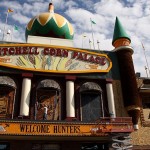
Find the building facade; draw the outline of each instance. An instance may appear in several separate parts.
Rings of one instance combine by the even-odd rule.
[[[95,150],[122,149],[138,149],[139,143],[134,139],[141,130],[141,126],[139,120],[142,108],[141,99],[137,82],[132,58],[133,50],[130,44],[131,41],[117,17],[116,20],[112,43],[115,49],[111,51],[99,51],[88,49],[84,49],[74,48],[72,39],[74,32],[72,26],[63,16],[54,13],[54,7],[52,3],[49,4],[49,12],[41,14],[30,20],[26,29],[26,35],[27,43],[21,43],[1,42],[0,47],[0,149],[21,150],[29,149],[38,150],[87,150],[91,149]]]

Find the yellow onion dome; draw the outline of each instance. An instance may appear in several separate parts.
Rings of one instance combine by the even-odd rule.
[[[28,35],[38,36],[49,37],[59,38],[66,39],[73,39],[74,31],[72,26],[67,19],[62,16],[58,14],[54,13],[54,7],[52,3],[50,3],[49,6],[49,12],[42,13],[38,15],[32,19],[31,19],[27,25],[26,30],[26,37],[27,39]]]

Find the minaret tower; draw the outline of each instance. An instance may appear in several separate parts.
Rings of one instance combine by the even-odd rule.
[[[133,52],[133,50],[130,46],[131,41],[129,37],[125,31],[118,18],[116,17],[113,39],[112,44],[115,48],[115,51],[117,54],[119,64],[119,68],[120,72],[122,89],[124,102],[124,106],[125,106],[128,112],[128,113],[130,117],[131,115],[134,126],[134,129],[138,129],[138,121],[140,114],[140,100],[137,85],[135,73],[132,56]]]

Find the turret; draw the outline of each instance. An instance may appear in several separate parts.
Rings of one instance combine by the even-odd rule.
[[[130,46],[131,41],[128,35],[125,31],[121,23],[117,17],[116,18],[115,26],[114,30],[113,39],[112,43],[115,48],[115,50],[117,54],[119,64],[121,80],[122,89],[124,102],[124,105],[128,112],[128,113],[130,117],[131,115],[135,130],[136,129],[138,129],[138,121],[140,114],[140,100],[137,85],[135,73],[132,56],[133,52],[133,50]]]
[[[121,46],[129,46],[131,42],[131,40],[127,33],[125,31],[121,23],[118,18],[117,16],[116,19],[114,31],[113,39],[112,43],[115,48],[117,48]]]

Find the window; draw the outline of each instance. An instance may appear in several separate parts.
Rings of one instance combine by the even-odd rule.
[[[100,98],[100,94],[95,92],[83,92],[85,93],[81,93],[81,109],[82,117],[82,121],[94,121],[98,119],[99,117],[100,119],[101,113],[101,109]]]
[[[13,118],[13,114],[14,108],[15,98],[16,88],[17,88],[15,83],[14,80],[9,77],[5,76],[0,76],[0,118]]]
[[[13,114],[14,99],[14,95],[15,91],[13,88],[6,85],[0,85],[0,118],[11,118]]]
[[[87,82],[83,84],[82,85],[80,88],[80,107],[81,121],[85,121],[89,122],[93,121],[91,122],[95,121],[104,115],[103,104],[102,94],[102,90],[100,86],[96,83],[92,82]]]

